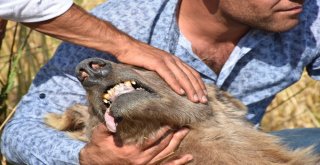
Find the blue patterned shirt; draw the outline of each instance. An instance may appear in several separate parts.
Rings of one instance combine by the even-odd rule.
[[[299,80],[305,67],[310,76],[315,79],[320,80],[320,25],[319,12],[320,0],[306,0],[300,24],[290,31],[281,33],[274,33],[252,29],[242,38],[232,52],[229,58],[218,75],[212,70],[192,52],[190,43],[180,32],[176,20],[177,0],[107,0],[109,1],[99,6],[92,11],[96,16],[109,21],[117,27],[137,39],[174,54],[201,73],[204,81],[208,83],[213,83],[222,89],[228,91],[248,106],[249,110],[247,117],[254,123],[259,123],[267,106],[277,93]],[[12,120],[7,124],[2,137],[1,150],[10,161],[22,164],[79,164],[79,151],[86,144],[82,142],[70,139],[64,133],[48,128],[43,121],[43,116],[50,112],[61,113],[68,107],[76,103],[86,104],[85,92],[74,73],[75,67],[80,61],[90,57],[99,57],[115,61],[112,56],[87,48],[63,42],[57,50],[54,57],[40,70],[27,93],[22,99]]]

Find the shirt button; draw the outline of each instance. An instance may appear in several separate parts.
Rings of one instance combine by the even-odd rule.
[[[39,96],[40,99],[43,99],[47,96],[43,93],[41,93]]]

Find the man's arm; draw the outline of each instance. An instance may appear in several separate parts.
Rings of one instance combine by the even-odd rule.
[[[180,94],[186,94],[191,101],[197,102],[199,101],[204,103],[207,102],[205,87],[199,73],[184,63],[178,58],[164,51],[152,47],[146,44],[136,40],[119,30],[109,23],[101,20],[89,14],[85,10],[74,4],[68,11],[61,15],[52,19],[46,21],[33,23],[24,23],[25,25],[44,33],[57,38],[108,53],[114,55],[120,62],[141,67],[155,71],[169,84],[174,91]]]
[[[7,123],[1,137],[1,151],[8,161],[14,164],[35,164],[39,165],[50,164],[79,164],[78,152],[84,147],[85,143],[73,140],[65,135],[65,133],[50,129],[44,123],[42,117],[48,107],[45,102],[33,95],[39,95],[37,94],[33,94],[26,97],[17,108],[17,112],[9,123]],[[50,111],[57,111],[52,109],[50,107]]]
[[[159,161],[166,158],[169,155],[176,150],[180,143],[183,138],[184,138],[188,131],[187,129],[182,129],[175,133],[165,133],[171,129],[168,127],[163,127],[158,133],[155,137],[150,137],[144,146],[130,145],[117,146],[115,142],[116,140],[107,130],[107,129],[104,125],[100,124],[93,132],[90,142],[81,150],[80,155],[80,164],[84,165],[97,164],[142,164],[155,164]],[[167,165],[172,165],[185,164],[191,160],[192,160],[192,155],[187,154],[176,160],[168,162]],[[159,142],[160,138],[162,140]]]
[[[127,148],[119,148],[113,150],[114,144],[111,135],[105,133],[106,131],[105,127],[94,133],[94,135],[102,138],[91,142],[83,150],[85,143],[70,139],[65,133],[52,129],[45,125],[43,118],[47,113],[63,113],[67,107],[74,105],[75,103],[86,104],[86,99],[85,92],[81,85],[74,75],[75,66],[84,58],[93,57],[102,57],[111,59],[111,57],[103,53],[71,44],[63,43],[57,50],[53,58],[39,71],[32,84],[27,94],[22,99],[12,120],[6,125],[1,138],[1,152],[7,157],[9,161],[18,164],[79,164],[80,150],[85,151],[85,156],[81,156],[81,161],[89,160],[95,157],[95,153],[99,153],[99,156],[106,158],[111,154],[108,152],[99,152],[99,146],[103,146],[104,151],[112,151],[117,155],[126,153]],[[156,150],[152,155],[159,154],[153,159],[157,160],[162,158],[172,152],[181,140],[179,133],[174,135],[171,139],[161,142],[162,145],[149,147]],[[135,146],[130,146],[130,149],[137,151],[135,155],[139,158],[146,152]],[[169,163],[173,165],[183,164],[189,160],[187,156]],[[110,157],[113,159],[104,159],[105,162],[118,162],[122,160],[121,157]],[[136,162],[136,159],[130,157],[130,162]],[[146,161],[149,162],[150,156]]]
[[[165,157],[175,150],[184,136],[186,135],[187,131],[183,130],[173,134],[172,133],[162,139],[163,134],[168,128],[164,129],[152,140],[143,148],[136,145],[127,145],[120,147],[115,145],[113,136],[107,132],[107,128],[102,124],[95,130],[90,143],[86,145],[82,142],[74,140],[69,137],[63,132],[52,129],[45,125],[42,117],[51,112],[60,113],[70,104],[74,102],[83,102],[86,97],[80,94],[84,92],[77,92],[79,88],[77,82],[69,80],[68,76],[64,76],[57,79],[53,78],[49,79],[44,86],[33,86],[28,94],[22,100],[17,108],[17,111],[14,117],[6,126],[1,138],[1,152],[7,157],[9,161],[15,164],[79,164],[79,155],[81,164],[114,164],[117,162],[132,164],[148,164]],[[168,163],[174,165],[184,164],[190,160],[191,155],[186,155],[181,158]],[[155,142],[162,138],[159,144]],[[72,86],[71,89],[68,85]]]
[[[17,164],[79,164],[79,157],[80,155],[80,164],[84,165],[99,164],[117,164],[118,161],[121,164],[153,164],[158,160],[164,158],[176,149],[182,139],[186,134],[188,130],[182,130],[174,134],[170,134],[163,138],[159,144],[154,145],[157,141],[168,129],[167,127],[160,131],[158,136],[150,141],[145,149],[135,145],[127,145],[119,147],[115,145],[113,136],[107,132],[106,126],[101,125],[95,130],[91,142],[84,147],[85,144],[79,141],[73,140],[65,136],[63,132],[59,132],[54,130],[50,130],[37,119],[29,119],[29,121],[23,118],[17,118],[6,125],[5,133],[2,137],[2,143],[1,149],[10,162]],[[188,154],[176,160],[168,162],[167,165],[182,165],[192,160],[192,156]]]

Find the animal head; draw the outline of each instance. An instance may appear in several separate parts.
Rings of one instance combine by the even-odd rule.
[[[85,89],[87,93],[92,115],[96,115],[100,122],[105,123],[109,131],[113,132],[121,138],[125,142],[141,142],[141,138],[150,136],[150,134],[155,133],[161,126],[168,125],[174,128],[179,128],[197,122],[205,121],[214,115],[211,103],[219,97],[209,97],[209,104],[194,103],[172,91],[168,85],[154,72],[131,66],[115,63],[98,58],[92,58],[82,61],[76,68],[76,74]],[[214,87],[208,86],[209,93],[220,94]]]

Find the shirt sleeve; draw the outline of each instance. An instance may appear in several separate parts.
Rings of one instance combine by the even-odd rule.
[[[83,90],[74,78],[68,79],[69,75],[55,75],[49,74],[48,79],[43,79],[50,70],[44,69],[37,75],[37,80],[34,82],[27,95],[23,97],[18,106],[15,114],[11,121],[6,126],[3,132],[1,146],[1,151],[9,161],[15,164],[46,165],[63,164],[79,164],[79,153],[82,147],[86,144],[80,141],[74,140],[67,136],[65,132],[58,131],[47,126],[44,122],[44,116],[49,113],[56,113],[61,114],[68,107],[76,103],[80,103],[85,104],[85,95]],[[75,90],[79,90],[76,93]]]
[[[19,103],[17,110],[13,118],[6,126],[3,132],[1,142],[1,151],[8,161],[14,164],[28,164],[37,165],[48,164],[52,165],[57,164],[79,164],[79,155],[80,151],[86,144],[80,141],[74,140],[67,136],[65,132],[58,131],[47,126],[44,122],[44,116],[49,113],[56,113],[61,114],[69,107],[75,104],[87,104],[86,93],[81,84],[77,79],[75,75],[75,66],[81,61],[87,58],[94,57],[98,57],[110,60],[115,61],[115,58],[101,52],[67,43],[63,43],[57,50],[54,56],[37,74],[28,92]]]
[[[317,58],[315,60],[314,59],[312,63],[308,65],[306,69],[307,69],[307,71],[310,77],[316,80],[319,80],[320,82],[320,53],[319,53]]]
[[[6,19],[15,21],[20,22],[38,22],[48,20],[56,17],[64,13],[72,6],[73,2],[73,0],[0,0],[0,17]]]

